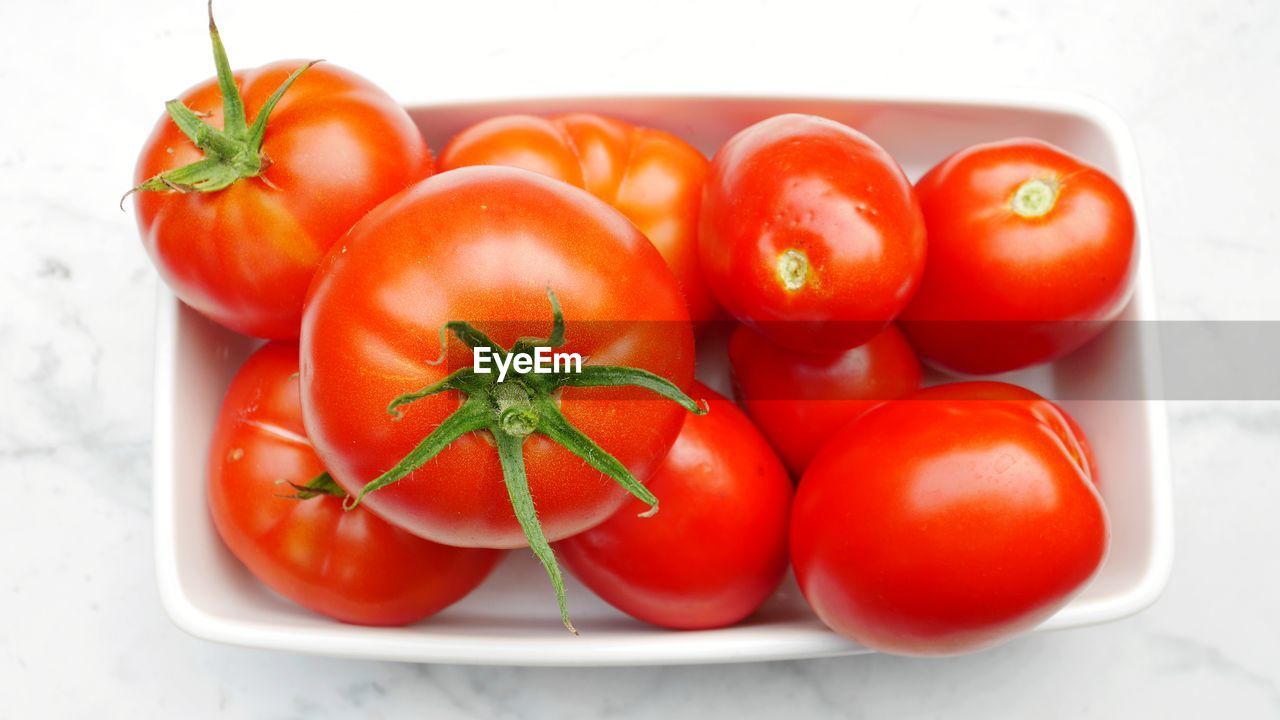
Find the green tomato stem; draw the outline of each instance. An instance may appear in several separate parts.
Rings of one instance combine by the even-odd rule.
[[[574,635],[578,634],[569,616],[563,576],[550,545],[541,527],[528,483],[523,455],[524,436],[515,436],[499,429],[494,433],[505,482],[514,513],[524,533],[528,544],[534,554],[543,565],[555,592],[562,623]]]
[[[357,495],[348,497],[344,505],[349,509],[358,506],[366,496],[407,477],[465,433],[486,430],[494,437],[513,511],[532,551],[543,565],[555,591],[563,623],[573,634],[578,634],[569,619],[562,574],[540,524],[528,484],[523,455],[524,439],[536,433],[553,440],[617,483],[650,508],[641,516],[647,517],[657,512],[659,500],[618,460],[572,424],[560,410],[552,395],[563,387],[642,387],[700,416],[708,411],[667,379],[639,368],[589,365],[576,372],[555,373],[549,376],[512,372],[504,382],[497,381],[495,373],[481,374],[468,367],[455,371],[442,380],[420,390],[400,395],[391,401],[387,411],[397,420],[405,407],[422,398],[448,391],[462,392],[467,400],[393,467],[364,486]],[[548,289],[552,312],[552,331],[547,338],[520,338],[508,352],[467,322],[450,321],[442,327],[473,350],[482,347],[505,357],[507,353],[533,355],[539,347],[558,347],[565,342],[565,322],[557,297]]]
[[[267,100],[259,111],[251,127],[247,122],[244,104],[213,16],[211,0],[208,6],[210,35],[222,103],[223,127],[219,130],[209,125],[195,112],[177,99],[166,102],[166,110],[172,121],[204,155],[201,159],[186,166],[166,171],[151,177],[129,191],[124,197],[136,192],[154,191],[177,192],[215,192],[226,188],[242,179],[260,176],[271,163],[262,150],[269,116],[285,93],[304,72],[320,60],[308,62],[291,73]]]
[[[294,491],[293,493],[279,495],[278,497],[297,500],[305,500],[320,496],[328,496],[345,499],[348,495],[344,489],[334,480],[328,472],[322,472],[304,484],[287,481],[282,481],[289,485]]]

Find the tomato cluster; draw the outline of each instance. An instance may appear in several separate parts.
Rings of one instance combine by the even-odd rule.
[[[1123,309],[1136,262],[1133,215],[1122,190],[1100,170],[1043,141],[1017,139],[962,149],[913,184],[887,151],[861,132],[829,119],[795,114],[766,118],[736,133],[710,159],[674,134],[592,114],[495,117],[459,132],[436,161],[407,113],[373,84],[335,66],[284,62],[233,74],[210,17],[218,75],[171,102],[141,154],[134,191],[142,240],[177,297],[218,323],[270,341],[247,361],[229,388],[209,453],[208,501],[226,546],[266,585],[310,609],[353,624],[404,624],[438,612],[480,584],[508,548],[528,546],[547,569],[565,626],[572,630],[559,561],[610,604],[648,623],[678,629],[720,628],[746,619],[773,594],[790,566],[816,616],[837,632],[875,649],[912,654],[958,653],[991,646],[1039,623],[1081,591],[1105,558],[1110,533],[1092,450],[1078,424],[1057,405],[1023,388],[999,382],[952,382],[922,389],[922,364],[966,375],[992,374],[1054,360],[1086,343]],[[694,381],[695,342],[718,318],[735,324],[727,349],[738,404]],[[511,372],[501,378],[472,362],[479,351]],[[553,354],[578,361],[542,368],[530,359]]]

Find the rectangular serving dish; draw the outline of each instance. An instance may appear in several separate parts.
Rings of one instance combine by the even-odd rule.
[[[341,656],[424,662],[505,665],[626,665],[740,662],[842,655],[867,651],[828,632],[807,608],[791,579],[750,621],[728,629],[679,633],[648,627],[613,610],[571,579],[568,592],[579,638],[562,630],[544,573],[528,552],[514,551],[478,591],[436,617],[406,628],[367,628],[337,623],[300,608],[262,588],[223,547],[210,521],[204,495],[207,444],[225,387],[256,342],[222,329],[187,308],[162,288],[158,300],[155,367],[154,492],[157,574],[164,607],[178,626],[200,638],[247,646]],[[914,179],[949,153],[973,143],[1021,135],[1042,138],[1063,147],[1107,171],[1126,189],[1135,209],[1141,250],[1135,294],[1122,319],[1154,321],[1154,287],[1137,158],[1131,137],[1119,117],[1095,101],[1069,94],[1020,92],[1015,95],[909,95],[841,98],[737,97],[635,97],[536,99],[410,106],[410,111],[434,149],[474,120],[507,113],[598,112],[675,132],[710,156],[723,141],[750,123],[781,112],[809,112],[850,124],[882,144]],[[1055,397],[1079,398],[1064,402],[1090,436],[1100,465],[1101,487],[1112,521],[1112,547],[1101,573],[1084,592],[1039,628],[1043,630],[1081,626],[1124,617],[1152,603],[1166,585],[1172,562],[1172,508],[1166,412],[1159,398],[1160,381],[1156,342],[1144,323],[1129,323],[1055,365],[1011,375],[1009,379]],[[698,375],[721,390],[726,387],[724,366],[708,356]]]

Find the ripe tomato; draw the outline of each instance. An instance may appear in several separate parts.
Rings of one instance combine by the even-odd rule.
[[[215,526],[228,548],[268,587],[307,608],[345,622],[370,625],[402,625],[430,616],[460,599],[482,582],[502,555],[502,551],[449,547],[421,539],[384,521],[361,507],[344,513],[342,494],[328,478],[303,429],[298,380],[298,348],[295,344],[271,343],[258,350],[238,372],[226,395],[210,449],[208,499]]]
[[[717,307],[698,266],[696,247],[698,214],[707,161],[700,152],[673,134],[594,114],[572,113],[547,118],[528,115],[510,115],[487,119],[460,132],[442,151],[438,162],[441,171],[472,165],[504,165],[532,170],[584,189],[620,210],[651,240],[676,275],[686,299],[691,319],[701,325],[716,316]]]
[[[806,352],[846,350],[872,338],[902,310],[912,295],[924,269],[925,227],[910,182],[887,152],[861,133],[838,123],[818,117],[792,114],[773,117],[743,130],[727,142],[711,160],[701,213],[700,260],[714,294],[729,312],[779,345]]]
[[[1109,540],[1108,518],[1070,425],[1054,404],[1042,399],[980,399],[1000,394],[961,385],[927,389],[876,408],[843,428],[813,460],[799,486],[791,527],[792,559],[801,590],[819,617],[836,632],[880,651],[919,655],[969,652],[998,644],[1046,619],[1083,588],[1102,563]]]
[[[1007,400],[1028,402],[1047,401],[1036,393],[1020,386],[1002,382],[988,381],[969,381],[948,383],[931,387],[922,395],[928,399],[983,400]],[[1054,407],[1068,427],[1075,443],[1066,447],[1085,468],[1088,476],[1095,486],[1099,484],[1100,477],[1095,455],[1084,431],[1071,414],[1055,403]],[[1054,416],[1046,413],[1045,418],[1047,422],[1054,422]]]
[[[253,336],[284,339],[298,336],[304,297],[318,264],[329,247],[361,217],[381,201],[432,172],[432,159],[426,143],[405,110],[372,83],[335,65],[282,61],[232,75],[210,17],[219,77],[199,84],[168,104],[170,116],[159,121],[141,151],[136,170],[136,212],[143,243],[165,282],[181,300],[225,327]],[[275,105],[271,94],[287,89]],[[251,128],[245,118],[257,118]]]
[[[758,431],[732,402],[698,384],[692,395],[709,400],[710,412],[704,416],[687,418],[675,445],[646,485],[664,500],[663,511],[650,518],[636,516],[644,507],[634,501],[598,526],[559,542],[557,548],[570,570],[597,594],[622,611],[649,623],[676,629],[705,629],[732,625],[753,613],[779,585],[787,566],[787,532],[792,489],[786,471]]]
[[[1038,140],[1016,139],[970,147],[953,155],[928,172],[916,185],[929,233],[929,256],[920,290],[903,315],[904,328],[923,359],[941,368],[964,374],[987,374],[1012,370],[1061,357],[1089,341],[1121,312],[1130,294],[1136,263],[1134,215],[1123,190],[1101,171],[1058,148]]]
[[[795,478],[799,478],[815,454],[842,426],[881,403],[912,392],[920,386],[922,368],[902,333],[892,324],[864,344],[847,351],[816,354],[799,353],[779,347],[744,325],[739,325],[730,339],[729,354],[737,397],[748,414],[782,458]]]
[[[529,543],[561,589],[548,544],[602,522],[626,500],[621,485],[651,506],[656,502],[637,480],[649,476],[675,441],[686,412],[649,391],[698,409],[679,389],[691,383],[694,359],[693,338],[677,282],[655,249],[623,215],[586,192],[532,172],[504,167],[473,167],[439,174],[392,198],[361,220],[326,258],[312,287],[301,330],[303,401],[308,432],[336,481],[382,516],[422,537],[457,546],[507,548]],[[528,358],[534,346],[581,354],[582,372],[513,372],[503,381],[474,369],[472,347]],[[461,342],[442,343],[445,323]]]

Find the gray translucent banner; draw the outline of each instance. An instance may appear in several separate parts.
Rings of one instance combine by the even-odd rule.
[[[961,378],[934,370],[926,370],[926,384],[968,379],[1000,380],[1024,385],[1053,400],[1280,400],[1280,321],[1117,321],[1104,328],[1094,340],[1055,362],[1009,373],[978,378]],[[714,386],[728,388],[731,372],[725,353],[736,323],[727,321],[712,323],[698,334],[698,376]],[[575,338],[630,335],[639,329],[615,322],[575,323],[570,317],[564,350],[579,350]],[[947,322],[942,330],[951,337],[993,337],[1006,328],[1025,332],[1028,324]],[[815,399],[812,394],[787,383],[780,383],[755,397],[762,399]],[[646,322],[641,333],[650,343],[679,333],[677,326]],[[449,369],[456,369],[471,356],[457,351],[459,340],[450,337]],[[496,339],[508,334],[501,323],[477,323]],[[1036,323],[1037,331],[1053,334],[1055,323]],[[817,365],[831,361],[831,356],[818,354],[809,361]],[[521,335],[529,334],[531,323],[517,323]],[[610,389],[592,389],[593,396],[605,397]],[[876,399],[859,391],[857,399]],[[587,353],[584,360],[589,363],[595,360]]]

